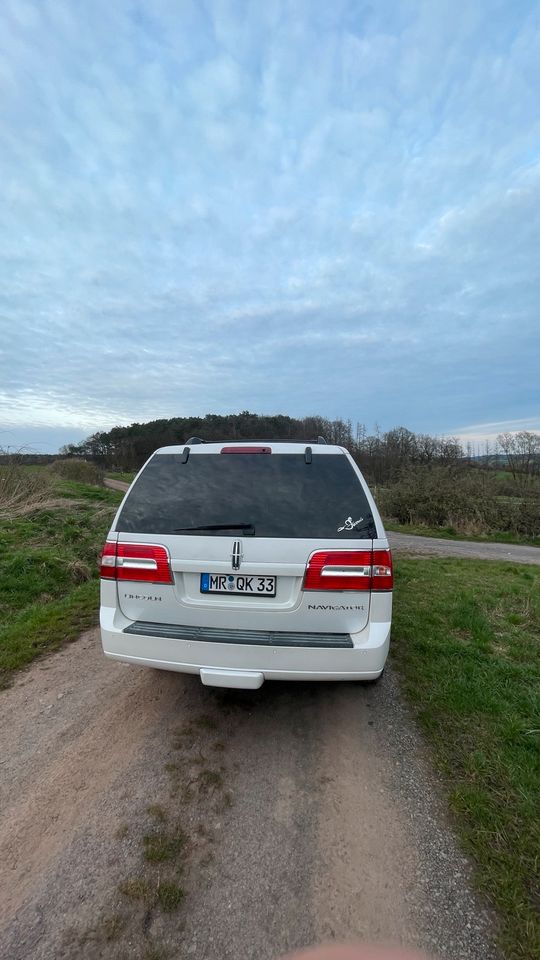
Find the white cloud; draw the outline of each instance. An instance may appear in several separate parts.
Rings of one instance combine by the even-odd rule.
[[[15,394],[0,392],[0,422],[2,426],[0,438],[4,431],[8,433],[14,428],[27,427],[62,427],[91,432],[98,429],[108,429],[121,422],[128,423],[128,419],[117,415],[109,409],[104,401],[98,406],[95,400],[85,406],[79,399],[71,406],[64,398],[53,393],[38,393],[28,388]]]
[[[513,420],[482,423],[457,428],[453,431],[449,431],[448,436],[457,436],[464,444],[471,443],[487,443],[496,444],[497,436],[503,433],[517,433],[523,431],[540,434],[540,415]]]

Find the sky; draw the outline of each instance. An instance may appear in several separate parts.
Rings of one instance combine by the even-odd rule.
[[[349,418],[385,430],[401,424],[415,431],[477,439],[507,430],[540,429],[540,2],[487,0],[456,4],[455,0],[235,0],[1,0],[0,22],[0,447],[48,452],[119,423],[242,411]]]

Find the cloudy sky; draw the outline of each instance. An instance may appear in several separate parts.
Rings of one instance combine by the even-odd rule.
[[[48,451],[115,424],[168,416],[240,411],[340,416],[387,428],[401,424],[420,431],[478,437],[521,428],[540,429],[540,3],[526,0],[331,0],[1,0],[0,22],[0,445]]]

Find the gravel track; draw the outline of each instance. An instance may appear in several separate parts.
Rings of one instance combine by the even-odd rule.
[[[415,726],[403,704],[391,669],[379,685],[267,683],[258,691],[220,691],[202,687],[197,678],[136,668],[104,659],[96,630],[50,657],[36,662],[0,698],[0,882],[1,888],[0,955],[13,959],[145,960],[158,945],[164,957],[233,960],[273,960],[290,949],[328,940],[387,940],[425,949],[430,955],[463,960],[495,959],[492,920],[473,891],[470,867],[456,844],[440,789]],[[189,840],[182,854],[183,903],[175,914],[148,911],[119,893],[118,886],[144,869],[160,873],[161,865],[144,865],[141,840],[149,828],[149,804],[171,819],[179,818]],[[185,793],[186,782],[203,782],[202,765],[213,755],[223,758],[217,791]]]
[[[490,542],[482,542],[451,540],[440,538],[424,537],[397,532],[388,532],[388,539],[393,551],[397,553],[401,552],[419,556],[429,555],[436,556],[505,561],[526,564],[540,564],[540,549],[536,547]]]

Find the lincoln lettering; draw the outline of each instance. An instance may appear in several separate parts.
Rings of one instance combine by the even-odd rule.
[[[130,600],[157,601],[161,602],[163,597],[159,596],[148,596],[144,595],[124,594],[125,598]]]
[[[364,605],[341,605],[319,604],[308,604],[308,610],[323,611],[364,611]]]

